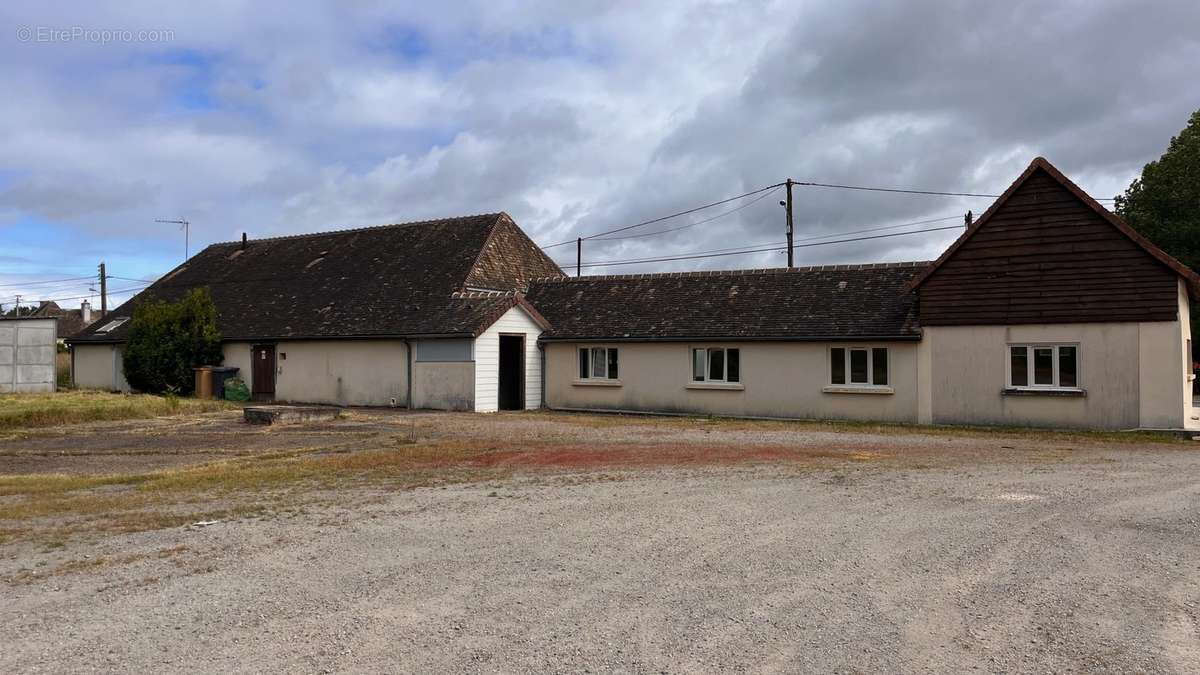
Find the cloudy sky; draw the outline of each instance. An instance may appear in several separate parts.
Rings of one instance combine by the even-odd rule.
[[[1117,195],[1200,105],[1194,78],[1200,59],[1200,2],[1062,2],[567,2],[331,3],[325,7],[228,0],[161,7],[159,2],[6,3],[0,11],[0,79],[9,101],[0,108],[0,300],[81,297],[99,260],[107,261],[113,291],[131,289],[179,264],[185,251],[182,231],[155,218],[189,218],[192,253],[211,242],[475,213],[507,210],[539,244],[552,244],[738,195],[785,179],[984,193],[1001,192],[1034,155],[1045,155],[1096,197]],[[746,199],[626,233],[662,235],[587,241],[584,262],[613,261],[782,242],[784,228],[778,193],[751,203]],[[983,211],[991,200],[864,193],[809,187],[796,190],[797,239],[813,244],[843,233]],[[797,264],[932,259],[957,233],[952,230],[798,249]],[[591,269],[591,273],[783,265],[779,252]],[[550,249],[556,260],[574,264],[573,245]],[[952,225],[954,219],[884,232]]]

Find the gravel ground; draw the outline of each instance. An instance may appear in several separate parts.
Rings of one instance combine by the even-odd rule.
[[[2,587],[0,671],[414,672],[979,671],[1195,672],[1200,669],[1200,455],[1187,446],[1049,443],[1036,437],[850,434],[814,437],[797,431],[788,439],[833,449],[924,447],[918,455],[852,461],[841,455],[817,461],[524,473],[504,482],[382,493],[364,488],[337,504],[296,515],[108,537],[52,554],[77,568]],[[677,430],[677,434],[703,434],[703,444],[780,443],[771,431]],[[441,432],[470,436],[515,432],[508,420],[461,416]],[[515,422],[532,438],[567,440],[552,418]],[[654,424],[595,430],[609,440],[658,433]],[[31,564],[28,552],[0,556],[0,574]]]

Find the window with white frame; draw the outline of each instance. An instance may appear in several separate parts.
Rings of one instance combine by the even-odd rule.
[[[829,349],[830,369],[830,384],[840,386],[884,387],[889,385],[889,350],[885,347],[833,347]]]
[[[582,347],[578,349],[579,365],[579,380],[617,380],[619,375],[618,364],[618,349],[614,347]]]
[[[692,348],[692,382],[740,383],[740,351],[736,348]]]
[[[1080,385],[1079,370],[1079,344],[1018,344],[1008,346],[1008,388],[1019,388],[1078,389]]]

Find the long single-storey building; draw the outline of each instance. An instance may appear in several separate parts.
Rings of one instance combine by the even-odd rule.
[[[1036,158],[1000,198],[935,262],[920,262],[568,278],[503,214],[351,231],[213,245],[145,291],[168,299],[195,286],[209,286],[217,302],[227,361],[249,373],[255,395],[297,401],[478,410],[538,408],[961,424],[1023,425],[1115,429],[1200,427],[1192,401],[1189,306],[1200,294],[1200,277],[1142,237],[1041,158]],[[107,321],[73,340],[77,384],[121,389],[120,352],[132,303],[125,303]]]
[[[489,411],[541,407],[541,356],[537,339],[548,325],[518,292],[533,278],[563,274],[505,213],[366,228],[210,245],[71,341],[76,386],[123,391],[130,390],[123,374],[122,352],[136,301],[143,295],[173,301],[197,286],[209,288],[218,311],[218,327],[223,337],[224,365],[238,367],[256,399],[348,405],[366,405]]]

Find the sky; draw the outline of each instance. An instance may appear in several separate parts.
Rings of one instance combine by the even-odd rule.
[[[730,2],[389,2],[295,3],[219,1],[200,3],[120,2],[6,3],[0,10],[0,83],[10,99],[0,110],[0,302],[58,299],[66,307],[93,293],[96,265],[106,262],[112,306],[184,260],[184,232],[155,219],[188,219],[190,253],[220,241],[506,211],[542,246],[602,232],[753,191],[785,180],[996,194],[1004,190],[1035,155],[1045,156],[1096,198],[1118,195],[1200,106],[1194,79],[1200,55],[1200,3],[1190,2]],[[583,258],[590,274],[783,266],[782,251],[630,265],[596,264],[783,242],[782,194],[773,191],[622,233],[654,236],[586,240]],[[830,242],[844,233],[944,218],[938,222],[877,231],[889,234],[957,224],[969,208],[979,215],[992,200],[797,187],[794,196],[797,243]],[[796,265],[933,259],[960,233],[951,230],[797,248]],[[574,245],[547,249],[565,268],[575,263]]]

